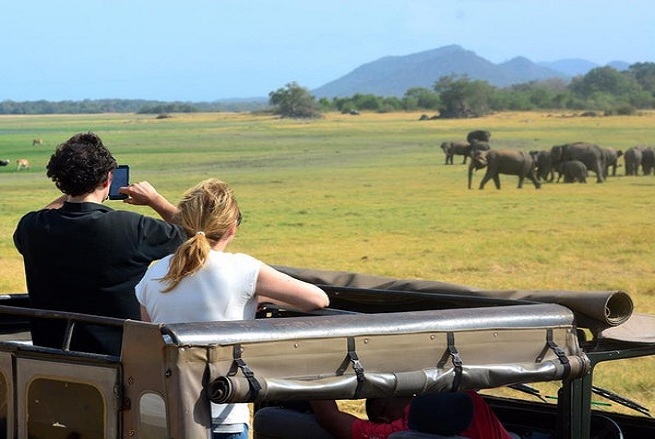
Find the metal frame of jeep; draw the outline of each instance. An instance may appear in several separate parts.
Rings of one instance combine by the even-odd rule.
[[[600,362],[655,355],[655,316],[634,314],[629,294],[618,291],[594,292],[547,291],[490,291],[431,281],[403,280],[349,273],[277,267],[291,275],[322,286],[331,297],[331,308],[305,315],[272,306],[265,307],[254,321],[171,324],[156,324],[29,308],[27,295],[10,295],[0,300],[0,412],[0,438],[210,438],[207,398],[215,402],[252,402],[257,406],[314,399],[353,399],[469,389],[494,389],[507,386],[539,396],[530,383],[560,382],[559,395],[554,403],[485,396],[505,425],[523,437],[554,437],[566,439],[590,439],[603,429],[607,437],[643,438],[655,436],[655,423],[643,406],[592,385],[594,369]],[[31,345],[28,332],[30,318],[67,319],[70,336],[79,321],[123,327],[123,345],[120,357],[70,351],[66,341],[60,350]],[[641,415],[622,415],[592,410],[592,395],[601,395],[639,411]]]

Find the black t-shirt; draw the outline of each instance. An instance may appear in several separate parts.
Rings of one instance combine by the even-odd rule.
[[[183,240],[183,233],[181,229],[164,221],[128,211],[118,211],[97,203],[66,203],[59,209],[47,209],[28,213],[20,221],[14,234],[14,243],[19,252],[23,255],[28,293],[34,308],[74,312],[121,318],[140,319],[139,306],[133,289],[145,272],[151,262],[172,253]],[[118,355],[120,351],[120,338],[99,328],[83,327],[75,330],[71,346],[72,349]],[[63,326],[57,322],[41,320],[33,323],[32,334],[34,344],[61,348],[63,339]]]

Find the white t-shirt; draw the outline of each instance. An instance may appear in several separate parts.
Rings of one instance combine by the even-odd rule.
[[[242,320],[251,320],[255,318],[258,303],[254,295],[261,262],[247,254],[221,252],[211,250],[204,266],[192,276],[187,276],[172,290],[166,293],[160,292],[168,285],[158,281],[166,275],[172,256],[168,256],[153,264],[135,288],[138,301],[144,306],[153,322],[160,323],[173,323]],[[238,424],[248,424],[250,416],[247,404],[212,404],[212,416],[215,425]]]

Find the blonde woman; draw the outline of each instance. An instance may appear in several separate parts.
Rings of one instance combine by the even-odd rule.
[[[146,321],[169,323],[208,321],[244,320],[254,319],[258,304],[264,302],[272,302],[303,311],[308,311],[329,306],[329,298],[320,288],[293,278],[246,254],[225,252],[226,248],[234,237],[241,220],[241,213],[237,202],[231,190],[225,182],[209,178],[187,191],[178,205],[177,221],[184,230],[188,238],[174,253],[152,265],[136,287],[136,296],[141,305],[142,319]],[[213,439],[248,439],[249,410],[246,404],[212,405]]]

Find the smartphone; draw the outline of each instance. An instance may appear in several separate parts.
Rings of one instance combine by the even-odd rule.
[[[129,165],[120,165],[114,169],[112,182],[110,186],[109,195],[109,200],[120,200],[128,198],[128,195],[119,193],[118,191],[120,187],[124,187],[129,185]]]

